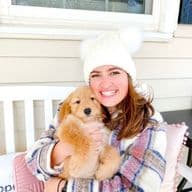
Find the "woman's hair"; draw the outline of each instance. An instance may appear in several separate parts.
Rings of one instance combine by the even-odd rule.
[[[132,137],[139,133],[145,128],[148,123],[154,123],[150,118],[154,113],[154,109],[151,103],[152,103],[152,97],[145,98],[142,94],[139,94],[135,89],[131,78],[128,74],[128,91],[127,95],[123,100],[122,102],[117,105],[117,109],[115,110],[120,111],[120,112],[116,118],[111,118],[111,119],[107,124],[107,126],[111,129],[115,129],[119,124],[121,127],[120,131],[118,135],[118,139]]]

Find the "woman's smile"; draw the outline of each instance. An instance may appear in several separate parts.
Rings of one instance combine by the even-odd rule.
[[[108,97],[115,96],[117,92],[117,90],[114,90],[110,91],[102,91],[100,92],[102,96]]]

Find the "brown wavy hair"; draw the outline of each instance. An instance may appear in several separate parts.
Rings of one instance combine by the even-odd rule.
[[[118,139],[126,138],[130,138],[136,135],[142,131],[147,125],[149,123],[155,123],[150,118],[154,113],[154,109],[152,105],[152,100],[153,100],[152,96],[147,98],[147,99],[142,95],[136,92],[135,88],[134,88],[132,80],[130,76],[128,74],[128,91],[127,95],[123,100],[122,102],[117,105],[117,111],[121,111],[116,118],[111,118],[109,122],[108,120],[107,126],[111,129],[115,129],[119,124],[121,127],[121,129],[118,135]]]

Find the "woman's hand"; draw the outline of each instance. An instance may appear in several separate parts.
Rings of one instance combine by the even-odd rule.
[[[61,192],[63,187],[64,187],[65,183],[65,180],[60,179],[62,178],[57,177],[53,177],[51,178],[47,181],[44,183],[44,192]]]
[[[89,122],[84,125],[85,134],[93,140],[93,145],[95,148],[95,150],[99,152],[101,147],[102,146],[106,143],[107,137],[107,135],[104,130],[104,124],[99,122],[95,122],[97,121],[93,122]]]
[[[51,161],[52,167],[60,165],[62,162],[63,164],[64,159],[67,157],[72,155],[74,151],[73,146],[66,142],[60,141],[55,145],[55,147],[53,149],[51,156]]]

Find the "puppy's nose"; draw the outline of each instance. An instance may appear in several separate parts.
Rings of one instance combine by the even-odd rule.
[[[91,109],[90,108],[86,108],[85,107],[84,112],[86,115],[90,115],[91,113]]]

